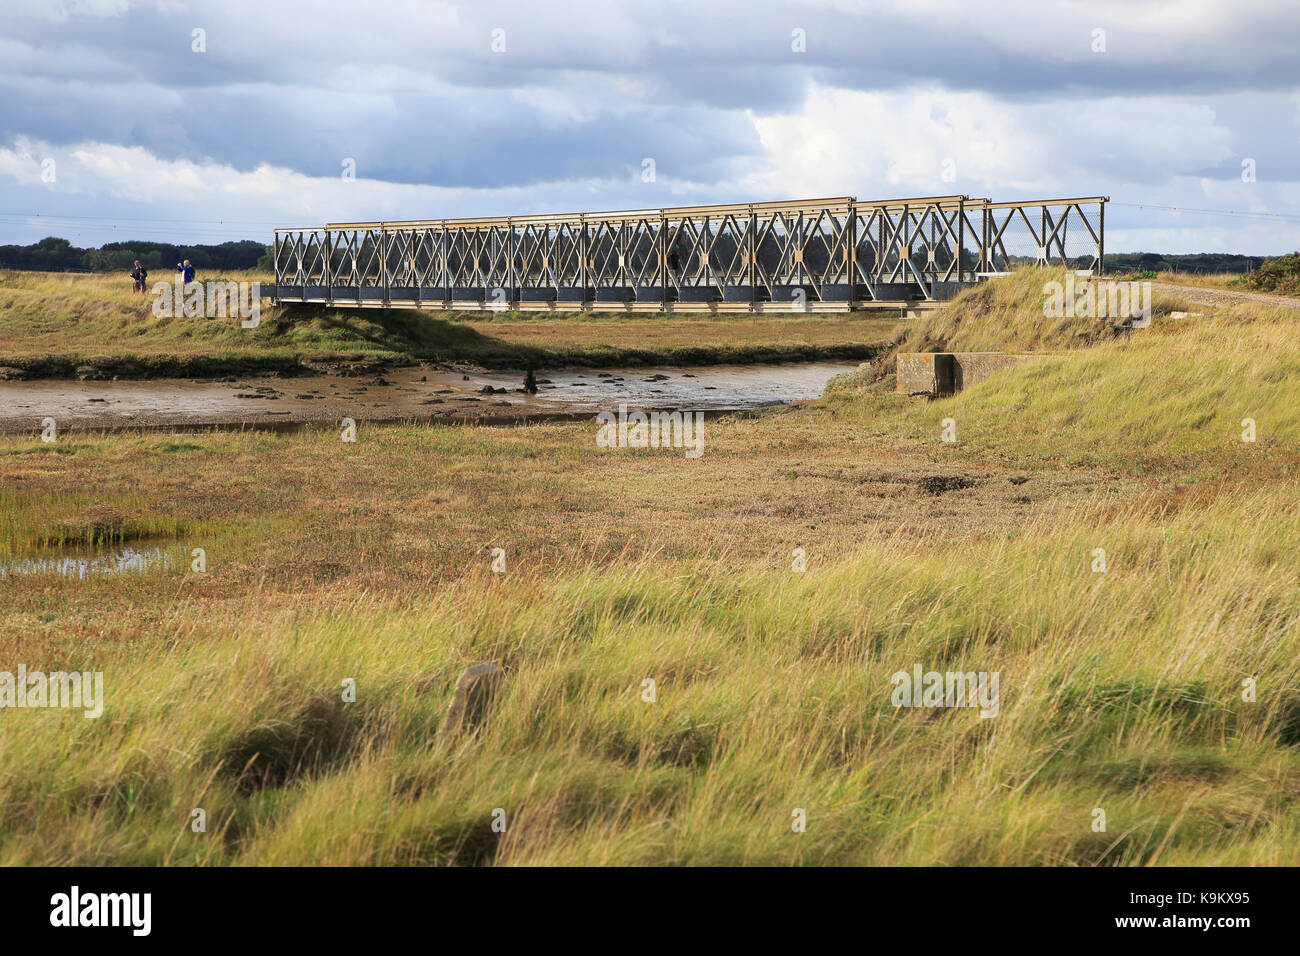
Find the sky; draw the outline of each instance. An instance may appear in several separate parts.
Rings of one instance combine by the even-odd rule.
[[[1006,200],[1108,195],[1106,251],[1282,253],[1300,249],[1300,8],[1295,0],[1088,0],[782,0],[538,0],[464,3],[409,0],[6,0],[0,15],[0,243],[25,243],[56,234],[83,246],[134,239],[202,243],[249,238],[270,242],[273,228],[350,221],[507,215],[842,196],[872,199],[958,194]]]

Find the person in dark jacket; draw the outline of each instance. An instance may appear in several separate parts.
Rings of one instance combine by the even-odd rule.
[[[134,263],[134,268],[130,274],[133,280],[133,292],[143,293],[146,291],[147,271],[137,259]]]

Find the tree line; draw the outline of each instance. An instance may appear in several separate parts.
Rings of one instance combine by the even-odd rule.
[[[215,245],[179,245],[168,243],[134,241],[109,243],[96,248],[78,248],[64,238],[48,237],[30,245],[0,245],[0,268],[35,271],[62,272],[129,272],[137,259],[150,271],[173,269],[178,262],[188,259],[206,272],[260,269],[270,272],[272,268],[271,247],[252,240],[230,241]]]
[[[1104,258],[1106,273],[1133,272],[1180,272],[1202,274],[1248,273],[1259,269],[1268,257],[1213,253],[1183,254],[1134,253],[1107,253]]]

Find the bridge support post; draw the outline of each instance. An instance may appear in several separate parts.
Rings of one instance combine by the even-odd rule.
[[[989,230],[990,224],[990,211],[987,203],[982,205],[981,216],[980,261],[979,271],[986,272],[992,272],[992,263],[989,246],[990,238]]]
[[[584,214],[580,218],[579,245],[579,277],[582,300],[579,308],[583,311],[587,310],[588,276],[588,262],[589,248],[588,225]]]
[[[956,276],[959,287],[964,279],[963,259],[964,243],[965,211],[964,206],[966,200],[962,199],[958,201],[958,213],[957,246],[956,251],[957,265]]]
[[[381,224],[380,235],[380,262],[384,280],[384,291],[383,306],[385,310],[390,309],[391,283],[389,264],[389,242],[386,224]]]
[[[750,205],[747,221],[746,255],[747,265],[747,278],[751,291],[751,311],[757,311],[758,298],[756,256],[757,249],[756,245],[757,215]]]
[[[325,234],[323,245],[324,251],[324,277],[328,304],[332,307],[334,303],[333,288],[332,261],[332,234],[327,230]]]
[[[848,286],[848,305],[851,310],[856,304],[857,300],[856,285],[857,217],[856,202],[851,202],[848,206],[845,223],[845,251],[846,279]]]
[[[667,217],[661,213],[659,221],[659,229],[657,247],[659,255],[658,265],[663,295],[660,311],[667,313],[669,301],[670,276],[668,267],[667,236]]]
[[[507,260],[506,279],[509,286],[507,293],[508,304],[513,306],[517,291],[516,273],[514,256],[515,238],[513,219],[507,219],[506,228],[506,256]]]
[[[1104,217],[1105,201],[1098,203],[1097,258],[1097,274],[1098,278],[1104,277]]]

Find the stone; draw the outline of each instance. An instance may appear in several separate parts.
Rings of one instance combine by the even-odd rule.
[[[465,670],[457,681],[445,718],[439,730],[440,737],[447,739],[457,736],[463,732],[476,730],[483,722],[486,710],[504,677],[504,669],[496,661],[472,665]]]

